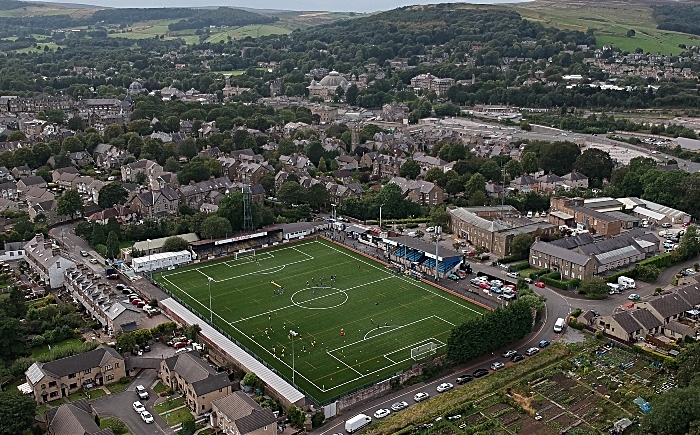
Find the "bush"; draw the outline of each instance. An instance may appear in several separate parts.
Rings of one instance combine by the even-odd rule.
[[[574,318],[578,318],[582,312],[582,309],[580,308],[576,308],[576,309],[572,311],[571,316],[572,317]]]
[[[509,266],[509,271],[521,271],[529,268],[530,266],[528,262],[521,262],[523,263],[518,263],[510,265]]]
[[[663,269],[673,264],[674,260],[672,253],[666,253],[644,260],[640,261],[637,265],[651,265],[661,269]]]
[[[317,428],[323,425],[325,421],[325,416],[323,412],[317,412],[312,416],[311,420],[312,424],[312,428]]]

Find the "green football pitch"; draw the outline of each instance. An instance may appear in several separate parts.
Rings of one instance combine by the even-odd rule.
[[[308,395],[322,403],[411,367],[423,350],[434,347],[437,355],[444,353],[451,329],[466,319],[484,312],[483,308],[405,275],[398,275],[385,265],[319,238],[259,250],[252,256],[224,259],[155,274],[153,279],[203,316],[209,318],[209,283],[211,290],[214,323],[270,365],[288,380],[292,379],[293,350],[295,384]]]

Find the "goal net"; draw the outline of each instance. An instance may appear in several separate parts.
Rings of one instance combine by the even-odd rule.
[[[234,253],[235,257],[235,260],[241,259],[248,258],[251,260],[255,260],[255,251],[254,249],[250,249],[248,250],[244,250]]]
[[[437,347],[435,343],[430,342],[421,345],[417,347],[411,349],[411,358],[415,360],[419,360],[424,358],[430,355],[435,355]]]

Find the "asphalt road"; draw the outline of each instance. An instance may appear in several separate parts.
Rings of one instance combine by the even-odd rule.
[[[171,435],[175,433],[157,413],[153,410],[153,404],[158,396],[150,387],[156,380],[156,371],[151,369],[146,369],[141,372],[133,381],[125,391],[118,393],[104,396],[91,402],[98,414],[103,418],[108,416],[115,417],[121,420],[125,423],[131,434],[136,435]],[[154,417],[154,423],[146,424],[132,407],[133,403],[139,400]],[[135,389],[136,385],[142,385],[148,389],[150,398],[146,401],[140,400],[136,394]]]

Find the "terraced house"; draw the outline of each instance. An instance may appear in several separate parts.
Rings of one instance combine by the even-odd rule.
[[[113,383],[126,376],[124,358],[112,347],[101,346],[91,351],[46,363],[34,362],[25,373],[27,382],[26,386],[33,392],[35,400],[40,404],[46,403],[65,397],[82,389],[88,389]]]
[[[231,393],[231,384],[226,373],[218,373],[200,357],[198,351],[191,351],[177,354],[169,358],[161,360],[160,371],[160,378],[163,383],[174,390],[182,393],[185,398],[186,405],[197,414],[202,414],[212,409],[212,401],[224,397]]]

